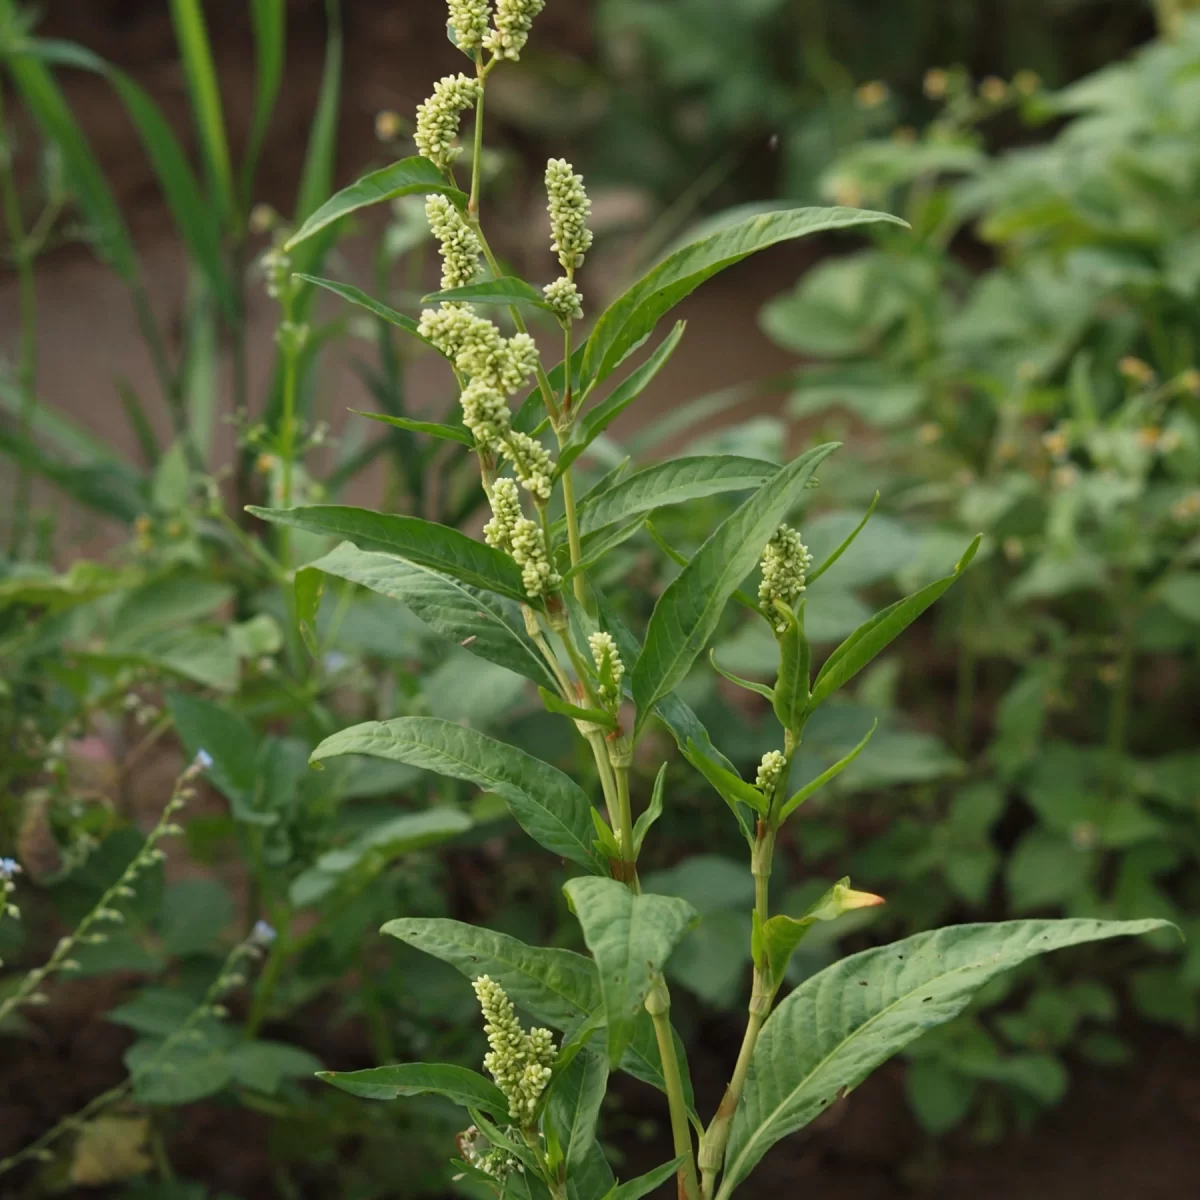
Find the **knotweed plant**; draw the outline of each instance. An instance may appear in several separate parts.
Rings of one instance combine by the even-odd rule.
[[[311,625],[325,574],[355,582],[407,603],[439,632],[481,658],[526,676],[591,751],[598,781],[597,804],[573,778],[522,750],[452,722],[415,716],[353,726],[321,742],[312,760],[369,754],[463,779],[503,798],[519,826],[547,851],[580,869],[564,888],[589,955],[535,946],[454,920],[399,918],[383,931],[456,967],[475,986],[490,1047],[479,1072],[450,1064],[405,1063],[323,1077],[348,1092],[377,1099],[438,1092],[468,1111],[455,1169],[500,1196],[633,1200],[677,1174],[679,1194],[690,1200],[729,1198],[773,1144],[804,1125],[922,1032],[955,1016],[988,979],[1044,950],[1156,928],[1160,922],[1028,921],[947,928],[837,962],[780,999],[792,953],[814,924],[882,900],[841,881],[804,913],[773,912],[769,885],[777,837],[803,803],[852,761],[866,741],[814,780],[791,779],[807,721],[957,580],[979,547],[975,539],[952,572],[873,616],[816,667],[804,629],[805,592],[851,544],[862,526],[816,568],[794,521],[834,444],[815,446],[784,466],[731,456],[690,457],[632,473],[622,466],[580,496],[572,466],[618,414],[638,398],[681,342],[680,323],[618,382],[616,373],[651,339],[662,316],[716,271],[787,239],[896,219],[849,208],[795,209],[758,215],[677,249],[605,308],[576,279],[593,244],[585,182],[565,160],[547,163],[548,244],[558,267],[544,284],[503,275],[481,220],[480,168],[485,98],[493,70],[520,57],[543,0],[452,0],[449,30],[471,67],[440,81],[417,113],[415,141],[422,154],[376,172],[333,197],[290,237],[285,254],[357,208],[405,194],[422,194],[443,261],[442,285],[416,317],[397,313],[341,284],[325,286],[412,334],[445,360],[462,398],[458,417],[420,430],[473,448],[491,513],[482,540],[416,517],[338,506],[253,509],[268,521],[346,540],[296,576],[296,616]],[[725,804],[743,840],[756,896],[747,960],[752,986],[742,1047],[717,1112],[698,1114],[663,968],[699,917],[687,902],[643,890],[638,869],[640,849],[669,799],[663,769],[647,802],[632,796],[631,763],[640,738],[659,723]],[[678,693],[733,600],[765,620],[779,649],[774,687],[733,680],[767,695],[779,724],[778,740],[749,781],[740,775]],[[613,547],[639,534],[653,510],[719,491],[746,494],[663,590],[640,636],[622,622],[595,569]],[[619,1185],[603,1152],[597,1126],[610,1074],[625,1071],[662,1091],[675,1157],[642,1178]],[[474,111],[470,179],[461,178],[465,120]],[[535,341],[527,315],[557,336]],[[584,313],[602,309],[584,337]]]

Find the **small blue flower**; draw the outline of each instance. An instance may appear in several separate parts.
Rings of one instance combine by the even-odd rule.
[[[275,930],[267,921],[261,919],[256,922],[251,935],[253,941],[262,946],[269,946],[276,940],[277,934]]]
[[[13,858],[7,857],[0,857],[0,879],[9,880],[16,874],[21,873],[21,867]]]
[[[205,749],[202,748],[197,751],[194,761],[201,769],[207,770],[212,768],[214,761],[212,757]]]
[[[347,655],[341,652],[335,651],[330,651],[324,655],[323,664],[325,669],[329,674],[334,674],[339,672],[349,665],[349,659]]]

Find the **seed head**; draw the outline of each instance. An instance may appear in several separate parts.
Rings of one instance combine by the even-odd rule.
[[[496,0],[493,28],[489,30],[484,41],[484,46],[498,58],[517,61],[527,41],[533,21],[545,6],[545,0]]]
[[[553,462],[549,453],[542,444],[527,434],[511,430],[501,445],[502,454],[513,464],[515,473],[521,484],[534,498],[536,503],[543,505],[549,501],[552,489]]]
[[[482,1063],[509,1102],[511,1119],[525,1125],[533,1121],[539,1100],[552,1074],[551,1068],[556,1052],[551,1031],[536,1027],[527,1034],[522,1030],[511,1002],[501,986],[485,975],[475,980],[472,984],[480,1003],[490,1048]]]
[[[457,208],[444,195],[432,194],[426,198],[425,211],[430,227],[439,244],[443,265],[441,284],[443,289],[457,288],[471,283],[478,272],[481,252],[480,242]]]
[[[812,558],[797,532],[786,525],[780,525],[765,549],[761,561],[762,579],[759,589],[759,600],[769,607],[776,599],[791,607],[806,589],[806,571],[811,566]],[[776,624],[777,631],[783,632],[787,624]]]
[[[448,0],[450,22],[454,27],[456,43],[460,49],[468,52],[482,46],[487,33],[490,14],[488,0]]]
[[[611,704],[619,702],[621,695],[621,683],[625,670],[619,651],[613,638],[609,633],[600,631],[589,635],[588,642],[599,678],[598,692],[600,697]]]
[[[582,319],[584,314],[580,292],[575,282],[566,275],[545,286],[543,290],[547,301],[551,306],[557,319],[565,327],[573,321]]]
[[[523,518],[519,493],[516,481],[505,476],[494,481],[490,502],[494,517],[484,525],[484,537],[487,544],[511,554],[513,533],[517,525]]]
[[[479,81],[462,73],[445,77],[435,84],[433,95],[418,107],[414,140],[421,154],[433,162],[443,171],[448,169],[461,153],[461,147],[455,145],[459,130],[461,112],[475,105],[480,91]]]
[[[786,766],[786,758],[779,750],[772,750],[763,755],[756,776],[755,785],[767,795],[771,795],[778,784]]]
[[[478,450],[482,453],[492,453],[509,433],[511,415],[505,397],[484,380],[473,380],[461,395],[464,425],[472,432]]]
[[[575,173],[570,163],[563,159],[550,159],[547,164],[545,179],[552,234],[552,249],[558,256],[563,269],[570,274],[584,262],[584,256],[592,245],[593,235],[586,225],[592,204],[584,190],[583,177]]]

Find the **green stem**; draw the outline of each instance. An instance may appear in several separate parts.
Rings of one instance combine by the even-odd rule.
[[[634,841],[629,782],[629,767],[627,762],[612,762],[616,780],[617,792],[617,804],[618,834],[628,875],[636,880],[636,853]]]
[[[279,919],[276,939],[268,953],[268,959],[255,990],[245,1029],[247,1038],[255,1038],[268,1017],[271,1003],[284,967],[293,954],[289,933],[291,918],[290,911],[284,910]]]
[[[755,964],[747,1024],[733,1073],[717,1112],[701,1140],[698,1160],[702,1178],[702,1193],[704,1200],[712,1200],[716,1190],[718,1175],[722,1169],[732,1124],[741,1099],[757,1039],[773,1003],[774,991],[767,966]],[[752,871],[755,883],[756,915],[759,923],[765,924],[769,917],[769,886],[775,842],[775,830],[766,821],[760,821],[752,854]]]
[[[663,978],[658,975],[645,1002],[645,1007],[652,1017],[660,1056],[669,1108],[674,1152],[685,1160],[678,1172],[680,1196],[689,1200],[701,1200],[687,1108],[670,1020],[670,997]]]
[[[576,569],[582,561],[582,546],[572,472],[569,466],[563,473],[561,478],[571,566]],[[586,583],[583,572],[577,570],[572,579],[574,594],[581,605],[586,603]]]
[[[37,305],[32,246],[26,241],[19,197],[12,167],[11,148],[6,144],[0,148],[0,195],[6,231],[18,271],[21,351],[18,378],[21,400],[19,435],[22,445],[30,439],[37,404],[36,384],[37,362]],[[22,455],[15,480],[10,547],[12,558],[19,556],[28,533],[32,476],[26,457]],[[0,95],[0,135],[5,137],[3,99]]]
[[[481,173],[482,147],[485,99],[485,76],[482,51],[477,49],[475,53],[479,91],[475,112],[472,169],[472,178],[468,208],[469,217],[478,222]]]

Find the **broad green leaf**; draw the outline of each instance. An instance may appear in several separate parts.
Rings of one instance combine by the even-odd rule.
[[[431,161],[419,156],[413,156],[371,173],[338,192],[313,212],[284,245],[289,252],[334,222],[366,207],[387,202],[405,195],[438,193],[446,195],[458,206],[465,206],[467,197],[448,183],[440,170]]]
[[[556,472],[560,474],[575,461],[600,434],[646,389],[666,363],[679,345],[686,326],[686,322],[680,321],[644,364],[635,370],[602,401],[586,412],[575,427],[567,444],[561,450]]]
[[[635,893],[623,884],[607,878],[589,877],[570,880],[563,887],[583,931],[585,941],[597,965],[606,1019],[609,1062],[618,1064],[632,1037],[634,1020],[640,1011],[656,974],[661,971],[672,951],[698,917],[692,906],[677,898]]]
[[[775,464],[737,456],[718,455],[678,458],[655,465],[624,479],[589,503],[582,503],[579,515],[581,532],[586,535],[641,513],[725,492],[757,489],[780,472]]]
[[[475,444],[472,436],[465,426],[422,421],[381,413],[375,413],[351,409],[355,414],[393,427],[415,432],[420,432],[439,439],[453,441],[473,449]]]
[[[468,585],[491,591],[525,603],[530,603],[521,578],[521,572],[511,557],[452,528],[415,517],[376,513],[366,509],[332,505],[315,505],[288,509],[268,509],[250,506],[246,510],[266,521],[349,540],[364,551],[382,551],[451,576]]]
[[[129,1028],[142,1035],[165,1038],[181,1027],[193,1014],[197,1005],[196,997],[180,991],[148,986],[142,989],[131,999],[112,1009],[106,1014],[105,1019]]]
[[[779,914],[762,923],[757,910],[754,914],[753,950],[756,963],[767,968],[772,994],[782,985],[790,959],[796,947],[814,923],[821,921],[832,921],[847,912],[884,903],[883,898],[870,893],[859,892],[850,888],[848,878],[844,878],[831,888],[799,918]]]
[[[588,570],[605,557],[608,553],[634,536],[642,529],[646,522],[645,514],[637,515],[584,536],[582,540],[582,557],[580,563],[563,573],[564,582],[570,579],[579,571]]]
[[[105,77],[121,99],[141,139],[172,215],[196,263],[202,271],[228,318],[236,316],[237,303],[223,257],[219,216],[205,196],[169,123],[146,91],[130,77],[83,47],[65,41],[32,39],[23,45],[29,53],[49,63],[91,71]]]
[[[250,13],[254,35],[256,59],[254,109],[240,172],[239,197],[243,215],[249,211],[260,154],[269,128],[283,76],[286,44],[286,0],[251,0]]]
[[[650,829],[662,814],[664,798],[666,772],[668,764],[664,763],[657,773],[649,805],[638,817],[635,823],[633,832],[634,836],[635,858],[639,856],[645,838]]]
[[[780,810],[778,819],[780,823],[785,819],[809,798],[850,765],[867,746],[878,725],[877,718],[867,733],[853,749],[790,797]]]
[[[266,1095],[277,1095],[284,1080],[310,1078],[323,1067],[320,1059],[300,1047],[286,1043],[255,1039],[242,1042],[231,1051],[228,1057],[230,1070],[236,1083]]]
[[[359,550],[350,543],[344,543],[297,574],[297,584],[307,572],[328,574],[362,585],[377,593],[399,600],[438,634],[483,658],[529,678],[537,685],[553,689],[557,685],[540,652],[528,636],[520,611],[512,602],[420,566],[387,555]]]
[[[326,290],[403,330],[439,354],[443,353],[434,344],[420,334],[417,321],[387,306],[356,287],[310,274],[297,273],[294,277]]]
[[[823,665],[813,684],[810,708],[815,708],[850,680],[940,597],[960,576],[972,562],[983,536],[977,535],[956,566],[952,574],[934,582],[878,613],[836,648]]]
[[[615,1188],[605,1200],[642,1200],[673,1177],[685,1159],[681,1156]]]
[[[757,1041],[742,1102],[734,1119],[718,1200],[727,1200],[772,1145],[810,1122],[841,1093],[858,1085],[877,1067],[926,1031],[957,1016],[981,987],[1000,973],[1046,951],[1114,937],[1141,934],[1168,927],[1165,921],[1042,920],[954,926],[850,956],[809,979],[786,997],[766,1022]]]
[[[206,771],[206,777],[230,802],[236,812],[239,808],[250,809],[256,788],[259,738],[251,726],[227,707],[187,693],[175,692],[167,694],[167,706],[177,733],[191,759],[203,750],[213,759],[213,766]]]
[[[199,954],[212,949],[222,934],[234,920],[235,913],[232,899],[226,887],[216,879],[199,877],[181,880],[168,886],[163,895],[158,924],[165,953],[178,957]]]
[[[402,918],[386,923],[381,931],[449,964],[471,981],[486,973],[503,987],[515,1005],[536,1020],[570,1035],[602,1012],[600,983],[595,963],[577,952],[555,948],[531,947],[511,936],[452,920],[429,918]],[[664,1085],[655,1034],[650,1016],[643,1012],[635,1025],[633,1040],[621,1062],[621,1069],[663,1091]],[[686,1060],[681,1054],[685,1094],[691,1106],[691,1084],[686,1072]]]
[[[144,581],[142,570],[135,568],[117,568],[94,562],[78,561],[65,574],[55,575],[48,568],[20,567],[0,582],[0,610],[10,605],[22,605],[53,610],[73,607],[106,596],[136,588]]]
[[[837,447],[832,443],[812,449],[777,474],[716,529],[659,598],[651,617],[644,646],[633,670],[632,688],[641,724],[657,701],[675,688],[683,679],[717,627],[726,602],[757,563],[767,542],[801,497],[818,465]]]
[[[518,823],[541,846],[590,870],[607,874],[607,867],[594,850],[590,802],[575,782],[556,768],[512,746],[455,723],[434,718],[406,717],[384,722],[369,722],[348,728],[322,741],[312,753],[312,762],[354,753],[401,762],[467,781],[503,798]]]
[[[800,208],[755,216],[676,250],[624,293],[601,315],[588,340],[580,373],[586,389],[607,377],[630,349],[650,333],[660,318],[710,277],[756,252],[778,243],[816,233],[880,222],[905,223],[887,214],[843,208]]]
[[[775,623],[781,620],[786,624],[783,632],[775,631],[780,653],[780,662],[777,682],[771,697],[776,717],[784,729],[798,736],[802,727],[804,715],[809,701],[811,649],[804,628],[804,605],[803,600],[796,611],[781,611],[782,605],[767,608],[768,617]]]
[[[530,304],[546,311],[554,311],[542,292],[518,277],[504,276],[503,277],[436,292],[423,297],[422,304],[435,304],[449,302],[467,302],[475,304],[488,304],[509,305],[520,302]]]
[[[585,1161],[595,1142],[597,1124],[608,1081],[609,1068],[604,1056],[584,1048],[554,1080],[548,1101],[548,1116],[556,1131],[560,1147],[564,1155],[568,1174]]]
[[[229,1055],[229,1037],[224,1029],[217,1027],[212,1032],[214,1036],[195,1042],[186,1042],[169,1045],[159,1039],[142,1039],[125,1051],[124,1062],[132,1080],[134,1097],[140,1104],[174,1106],[192,1103],[217,1093],[233,1081]]]
[[[228,220],[235,212],[236,201],[219,86],[212,58],[201,0],[169,0],[169,6],[205,167],[214,199],[224,217]]]
[[[500,1089],[486,1077],[464,1067],[447,1064],[430,1064],[417,1062],[383,1066],[348,1072],[318,1071],[317,1077],[349,1094],[372,1100],[392,1100],[404,1097],[428,1094],[440,1095],[465,1108],[481,1108],[503,1123],[508,1121],[508,1103]]]

